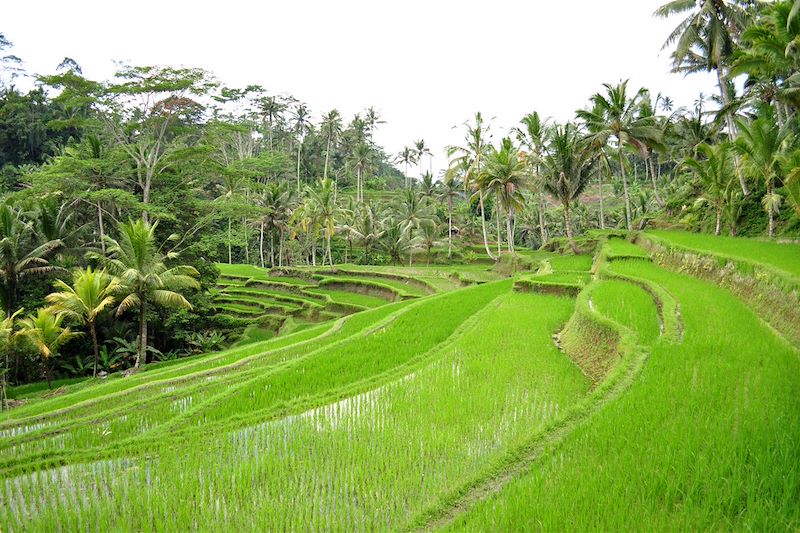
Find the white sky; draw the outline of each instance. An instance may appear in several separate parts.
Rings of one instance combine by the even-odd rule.
[[[23,59],[29,72],[50,73],[66,55],[76,60],[89,78],[106,79],[114,72],[113,59],[139,64],[166,64],[207,68],[229,87],[258,83],[274,93],[289,93],[309,104],[316,121],[327,110],[337,107],[347,119],[372,104],[387,122],[374,137],[391,155],[421,137],[435,152],[434,169],[445,167],[444,146],[461,141],[462,131],[452,129],[480,110],[487,117],[496,117],[493,128],[496,142],[530,110],[562,121],[570,119],[604,83],[629,78],[634,89],[643,86],[672,97],[677,105],[691,105],[701,90],[707,95],[716,91],[710,75],[681,76],[669,73],[669,54],[660,47],[677,20],[655,20],[651,13],[666,0],[536,0],[481,2],[477,1],[406,0],[393,2],[373,0],[186,1],[47,0],[4,4],[0,29],[15,45],[12,52]]]

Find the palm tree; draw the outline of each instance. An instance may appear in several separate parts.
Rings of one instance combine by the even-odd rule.
[[[337,141],[341,133],[342,129],[341,115],[338,110],[334,109],[322,117],[323,119],[321,126],[321,132],[327,137],[326,146],[326,151],[323,178],[327,180],[330,155],[330,151],[332,147]]]
[[[232,216],[233,212],[238,210],[239,205],[237,205],[241,195],[246,186],[246,180],[244,176],[234,170],[223,173],[222,177],[222,181],[218,186],[220,193],[217,200],[225,203],[228,211],[227,223],[227,235],[228,263],[232,265]]]
[[[54,272],[58,268],[49,264],[48,259],[64,246],[60,240],[53,240],[38,244],[33,224],[25,219],[22,211],[7,204],[0,204],[0,290],[0,301],[9,317],[17,307],[18,287],[20,281],[43,276]]]
[[[430,264],[432,248],[440,244],[439,238],[441,231],[440,225],[433,223],[423,224],[420,229],[420,234],[418,237],[420,243],[426,250],[426,264]]]
[[[354,237],[364,245],[365,262],[370,263],[370,252],[382,236],[384,232],[380,224],[372,207],[363,203],[356,218],[354,226],[350,230]]]
[[[437,184],[433,179],[433,175],[429,172],[425,172],[422,177],[420,184],[420,189],[419,193],[422,198],[426,200],[429,200],[435,196]]]
[[[727,143],[721,143],[715,146],[703,144],[698,147],[698,152],[705,157],[701,159],[690,158],[682,162],[684,166],[693,173],[698,180],[698,184],[703,191],[703,195],[698,201],[709,203],[714,207],[716,216],[715,235],[720,235],[722,214],[725,206],[727,195],[733,176],[731,153],[731,145]]]
[[[268,132],[268,146],[270,150],[273,150],[273,131],[275,122],[281,120],[281,114],[285,111],[287,106],[285,101],[280,96],[266,96],[261,99],[259,104],[261,113],[267,124]]]
[[[640,100],[645,94],[645,89],[639,89],[632,99],[627,96],[627,80],[615,86],[604,84],[605,95],[597,93],[590,98],[593,105],[591,110],[579,110],[576,115],[585,122],[593,144],[597,147],[605,147],[613,137],[616,142],[625,200],[627,230],[632,230],[632,216],[630,194],[625,168],[626,164],[624,148],[633,147],[643,154],[647,151],[647,143],[659,140],[662,132],[656,127],[653,117],[642,117],[638,115]]]
[[[301,192],[300,178],[301,156],[302,147],[305,137],[311,129],[310,114],[306,105],[302,104],[298,104],[294,111],[294,133],[297,138],[296,175],[297,194]]]
[[[411,190],[404,190],[395,207],[395,214],[397,218],[397,222],[401,225],[403,231],[408,233],[410,237],[413,237],[413,232],[423,224],[431,222],[435,216],[433,209],[424,199]]]
[[[274,241],[275,231],[279,233],[278,265],[282,266],[284,237],[288,221],[291,215],[292,207],[295,200],[294,192],[285,181],[274,180],[269,182],[257,197],[258,215],[256,222],[259,228],[259,240],[260,262],[262,267],[266,266],[264,247],[265,232],[269,232],[270,242],[270,266],[275,267],[275,252]]]
[[[671,33],[664,44],[664,49],[675,44],[675,49],[672,54],[673,62],[673,71],[687,74],[702,71],[716,71],[722,106],[730,137],[736,136],[736,125],[729,111],[733,100],[729,78],[729,60],[733,54],[738,40],[750,17],[748,11],[748,0],[671,0],[659,8],[654,14],[658,17],[665,18],[675,15],[685,15],[685,17]],[[739,179],[743,194],[747,196],[750,192],[744,179],[740,174]]]
[[[414,249],[418,247],[419,243],[419,238],[411,236],[408,231],[404,229],[404,224],[389,217],[384,223],[385,230],[378,241],[381,248],[390,258],[395,265],[400,262],[402,255],[408,255],[410,267]]]
[[[768,237],[774,237],[774,215],[778,212],[782,197],[775,192],[775,185],[782,172],[782,162],[793,146],[795,140],[790,129],[787,125],[779,126],[774,119],[771,107],[767,106],[762,106],[758,117],[749,121],[737,120],[737,125],[740,131],[735,143],[736,150],[742,156],[743,171],[752,178],[762,180],[768,190],[762,200],[762,204],[768,215]]]
[[[58,356],[58,350],[71,339],[79,335],[61,325],[64,318],[64,314],[59,314],[48,308],[40,308],[35,315],[31,314],[19,322],[19,335],[27,339],[30,343],[41,355],[48,387],[52,388],[51,384],[50,359]]]
[[[525,181],[526,169],[525,157],[514,147],[510,139],[504,138],[499,150],[492,148],[486,159],[486,164],[478,179],[481,187],[488,191],[495,191],[498,207],[505,209],[506,215],[507,248],[509,253],[514,253],[514,234],[513,225],[514,213],[522,209],[524,200],[521,191]],[[497,213],[498,233],[498,256],[500,253],[500,216],[499,208]]]
[[[544,186],[547,191],[560,201],[564,209],[564,219],[567,236],[574,250],[575,249],[570,214],[571,204],[577,200],[586,188],[597,160],[596,152],[592,151],[588,143],[581,138],[578,129],[572,124],[568,123],[563,126],[555,125],[548,151],[543,161],[545,176]]]
[[[9,316],[5,316],[0,322],[0,352],[2,352],[4,357],[4,365],[0,372],[0,406],[3,409],[7,408],[7,399],[8,375],[10,370],[9,359],[9,354],[14,338],[14,332],[18,315],[22,313],[24,309],[19,309]]]
[[[333,264],[331,246],[331,239],[334,233],[337,209],[334,199],[333,181],[329,179],[320,179],[318,191],[307,186],[306,192],[309,198],[315,205],[315,211],[319,221],[322,226],[326,243],[326,251],[331,271],[333,271]],[[325,261],[323,256],[323,267]]]
[[[451,161],[451,166],[464,165],[467,169],[464,178],[465,191],[475,186],[475,182],[482,169],[484,159],[490,147],[489,125],[484,125],[482,114],[479,112],[475,114],[474,125],[465,122],[466,133],[464,146],[451,146],[447,147],[448,158],[458,154],[456,158]],[[487,254],[491,259],[496,260],[489,247],[485,219],[485,207],[483,190],[477,187],[480,210],[481,223],[484,246]]]
[[[155,234],[158,222],[151,224],[140,219],[119,224],[119,240],[107,237],[109,257],[95,256],[103,262],[110,273],[118,278],[119,286],[117,293],[121,298],[115,314],[120,315],[131,309],[138,309],[139,327],[139,341],[134,368],[138,369],[144,360],[148,341],[146,312],[150,305],[191,309],[191,305],[179,291],[190,288],[199,289],[201,285],[193,278],[199,275],[195,268],[187,265],[168,267],[166,263],[177,258],[178,254],[174,252],[163,253],[157,242]],[[175,240],[178,236],[172,235],[169,240]]]
[[[524,116],[521,121],[522,126],[514,129],[519,143],[528,151],[526,159],[531,170],[531,188],[535,193],[538,205],[539,228],[542,245],[547,241],[547,233],[544,215],[546,208],[541,173],[541,164],[550,132],[547,119],[543,120],[537,112],[533,112]],[[601,183],[601,211],[602,209],[602,181]]]
[[[357,173],[357,202],[364,202],[363,191],[364,175],[371,163],[372,159],[372,152],[370,146],[364,142],[360,142],[355,148],[351,156],[351,162]]]
[[[438,199],[446,204],[448,215],[448,260],[452,255],[453,207],[454,201],[464,196],[461,190],[463,186],[460,180],[448,171],[438,193]]]
[[[432,153],[429,147],[425,146],[425,142],[424,139],[420,139],[414,142],[415,157],[419,165],[420,175],[421,177],[423,173],[422,170],[422,161],[424,156],[429,156],[429,164],[432,164]]]
[[[368,138],[371,145],[373,142],[373,136],[378,124],[385,124],[386,122],[381,119],[379,112],[374,109],[373,107],[369,107],[366,112],[364,121],[366,125],[366,129],[368,136]]]
[[[72,286],[65,283],[61,280],[55,281],[55,288],[60,290],[47,296],[46,300],[58,314],[62,314],[79,325],[86,325],[89,330],[93,345],[94,365],[93,376],[96,376],[99,356],[99,347],[97,338],[96,323],[98,316],[115,302],[113,294],[119,289],[119,281],[102,270],[97,271],[88,266],[85,270],[79,269],[74,272]]]
[[[405,166],[405,170],[404,174],[405,180],[405,184],[406,188],[411,188],[411,179],[408,173],[408,168],[409,164],[413,164],[417,162],[414,150],[406,146],[402,151],[397,154],[396,161],[399,163],[403,163]]]

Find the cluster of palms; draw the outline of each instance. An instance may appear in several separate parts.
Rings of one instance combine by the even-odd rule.
[[[199,288],[196,269],[187,265],[167,266],[178,256],[173,252],[162,251],[166,243],[158,244],[155,233],[158,223],[151,224],[142,219],[119,224],[117,240],[106,235],[106,251],[90,251],[85,255],[90,265],[73,270],[70,284],[58,278],[54,284],[54,291],[45,298],[46,305],[23,317],[24,309],[16,309],[16,287],[20,280],[64,270],[50,263],[50,259],[62,246],[62,242],[54,239],[34,247],[23,211],[7,204],[0,204],[0,219],[6,223],[2,228],[2,275],[3,301],[6,317],[0,326],[0,348],[4,352],[3,385],[10,367],[9,354],[18,352],[15,340],[23,338],[40,357],[48,384],[51,380],[50,363],[64,344],[81,333],[71,327],[85,327],[91,339],[94,358],[94,372],[96,376],[99,354],[97,327],[98,320],[106,311],[117,316],[135,311],[139,325],[138,346],[134,368],[138,368],[143,361],[147,343],[147,310],[152,306],[191,308],[190,304],[179,291],[189,288]],[[99,270],[90,264],[100,265]]]

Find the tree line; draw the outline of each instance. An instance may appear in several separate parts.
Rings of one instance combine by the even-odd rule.
[[[700,95],[690,108],[676,108],[671,97],[621,81],[605,84],[564,124],[535,111],[523,116],[515,127],[503,130],[477,112],[461,126],[462,141],[446,148],[450,164],[442,174],[434,176],[430,148],[421,137],[393,156],[375,143],[375,132],[386,124],[373,106],[347,120],[335,109],[314,116],[308,105],[293,96],[272,94],[260,86],[226,87],[203,69],[122,65],[110,81],[85,78],[78,63],[66,57],[53,74],[35,76],[35,88],[25,92],[16,87],[26,74],[12,54],[3,57],[0,91],[0,170],[3,199],[0,209],[0,293],[5,316],[6,371],[15,383],[38,377],[53,354],[63,351],[61,375],[130,366],[219,347],[221,338],[242,326],[216,316],[208,294],[218,275],[213,262],[247,263],[275,269],[303,265],[333,268],[336,263],[470,262],[485,254],[492,261],[561,238],[577,248],[578,235],[590,229],[638,229],[653,223],[734,235],[797,235],[800,194],[797,71],[799,20],[795,1],[769,3],[706,0],[668,2],[655,15],[683,17],[667,40],[676,73],[714,72],[718,81],[718,94]],[[0,35],[2,53],[12,51],[12,42]],[[91,345],[91,366],[81,358]],[[91,339],[71,340],[76,332]],[[745,81],[737,92],[736,78]]]

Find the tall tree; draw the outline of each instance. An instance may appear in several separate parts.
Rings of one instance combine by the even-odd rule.
[[[585,122],[590,133],[590,139],[595,146],[606,147],[613,138],[616,144],[625,200],[626,224],[628,231],[632,230],[632,216],[630,194],[626,171],[625,147],[632,147],[643,154],[647,151],[647,143],[661,139],[661,132],[656,126],[653,117],[643,117],[638,114],[639,101],[645,94],[644,89],[639,89],[632,99],[628,97],[627,88],[628,81],[624,81],[616,85],[604,84],[605,94],[597,93],[591,97],[592,106],[591,110],[577,110],[577,116]]]
[[[330,156],[330,152],[332,148],[338,140],[342,132],[342,126],[341,115],[338,110],[334,109],[323,116],[322,123],[320,127],[322,133],[326,139],[325,161],[323,178],[328,179],[328,172]]]
[[[716,72],[722,107],[730,136],[735,137],[737,132],[735,121],[730,110],[734,97],[729,75],[730,59],[736,47],[738,40],[750,17],[748,10],[750,2],[746,0],[673,0],[661,6],[655,13],[656,17],[666,18],[675,15],[685,16],[667,38],[664,48],[676,45],[672,54],[674,71],[687,74],[701,71]],[[750,193],[746,182],[741,174],[739,178],[743,194],[746,196]]]
[[[689,158],[682,163],[698,180],[698,185],[703,192],[698,200],[713,206],[716,218],[715,229],[715,235],[720,235],[722,215],[727,199],[728,192],[733,176],[733,171],[731,153],[731,145],[727,143],[721,143],[717,145],[702,144],[698,148],[698,152],[704,157],[699,159]]]
[[[404,168],[405,186],[407,189],[411,188],[411,179],[409,175],[408,170],[409,164],[413,164],[416,163],[416,158],[415,153],[413,149],[406,146],[402,151],[397,154],[396,161],[399,163],[404,163]]]
[[[496,206],[504,208],[506,215],[507,252],[514,253],[514,214],[522,209],[524,200],[521,192],[526,180],[526,165],[525,158],[512,143],[510,139],[504,138],[499,149],[492,148],[486,159],[486,164],[478,179],[481,187],[488,191],[494,191],[497,199]],[[498,208],[497,219],[499,224],[500,216]],[[498,256],[500,243],[501,239],[498,239]],[[498,236],[500,236],[500,231],[498,227]]]
[[[483,190],[476,186],[477,178],[483,167],[483,161],[490,148],[490,125],[484,123],[482,114],[478,111],[474,118],[474,124],[464,123],[466,131],[463,146],[448,146],[447,151],[449,157],[457,156],[451,162],[451,166],[463,164],[468,168],[464,178],[465,190],[477,188],[484,247],[487,254],[493,260],[497,259],[489,248],[485,217],[485,206]]]
[[[294,123],[293,127],[297,145],[296,172],[296,177],[297,189],[298,195],[301,191],[300,179],[301,157],[302,147],[305,137],[311,130],[312,126],[310,120],[310,114],[307,107],[303,104],[298,104],[294,110]]]
[[[50,359],[57,357],[59,349],[70,340],[78,335],[69,328],[61,326],[65,315],[56,314],[51,308],[39,308],[35,314],[31,314],[19,321],[19,330],[18,335],[27,339],[34,348],[38,351],[41,356],[48,388],[52,388],[52,381]]]
[[[550,132],[547,119],[542,119],[537,111],[524,116],[521,121],[522,126],[514,129],[517,139],[523,148],[528,151],[526,159],[529,166],[531,187],[537,201],[537,210],[541,243],[544,244],[547,240],[547,233],[544,214],[546,209],[541,172],[541,164]],[[602,208],[602,180],[601,182],[601,210]]]
[[[571,205],[580,197],[589,182],[597,157],[596,152],[592,150],[588,143],[583,140],[576,126],[568,123],[562,126],[558,125],[554,127],[548,151],[543,161],[545,176],[544,186],[546,190],[562,203],[564,211],[564,219],[567,236],[573,248],[577,248],[574,242],[571,219]]]
[[[59,290],[47,296],[46,300],[56,312],[63,315],[77,324],[87,326],[91,337],[94,359],[93,376],[97,375],[99,348],[96,325],[98,316],[114,304],[114,294],[119,288],[119,281],[102,270],[97,271],[88,266],[86,269],[79,269],[74,272],[71,286],[60,280],[56,280],[55,288]]]
[[[321,179],[316,189],[308,187],[306,190],[309,198],[315,205],[315,211],[323,230],[323,234],[325,238],[325,255],[327,256],[331,271],[333,271],[333,264],[331,240],[335,231],[337,208],[334,198],[334,191],[332,179]],[[325,259],[323,256],[323,267]]]
[[[201,286],[194,278],[199,275],[195,268],[187,265],[167,266],[168,262],[175,260],[179,256],[174,252],[164,253],[156,238],[157,222],[150,224],[142,219],[119,224],[119,240],[107,237],[109,257],[93,256],[103,262],[110,273],[117,277],[119,284],[118,295],[121,299],[115,312],[118,316],[129,310],[138,310],[139,330],[139,340],[134,368],[138,369],[145,360],[148,343],[147,310],[150,305],[191,309],[191,304],[179,291],[191,288],[197,289]],[[178,236],[174,235],[168,240],[176,240]]]

